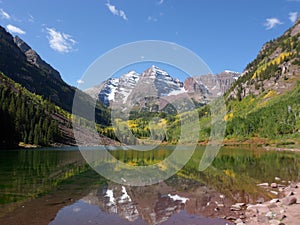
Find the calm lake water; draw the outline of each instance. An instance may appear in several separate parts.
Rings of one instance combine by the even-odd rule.
[[[237,202],[254,203],[260,199],[267,200],[277,197],[274,189],[264,189],[256,185],[265,182],[271,183],[276,182],[285,185],[292,181],[300,181],[300,154],[293,152],[275,152],[256,149],[222,148],[210,167],[202,172],[198,172],[198,166],[203,153],[203,148],[199,147],[187,165],[175,175],[167,180],[151,186],[137,187],[123,186],[109,181],[102,177],[89,167],[79,151],[66,149],[18,150],[0,150],[0,224],[10,225],[35,224],[67,225],[104,224],[116,225],[129,224],[141,225],[146,224],[188,224],[223,225],[232,223],[220,218],[233,214],[228,207]],[[138,152],[129,150],[125,151],[112,150],[111,154],[118,159],[131,165],[144,165],[156,163],[169,155],[172,151],[171,147],[163,147],[154,151]],[[220,207],[216,211],[217,205],[225,205]]]

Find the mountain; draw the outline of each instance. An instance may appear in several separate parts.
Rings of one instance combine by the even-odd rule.
[[[1,119],[1,131],[7,130],[7,135],[1,135],[0,142],[0,146],[10,147],[14,147],[20,142],[27,144],[44,145],[42,146],[55,144],[64,145],[76,145],[72,128],[71,115],[74,96],[76,91],[81,111],[72,117],[82,124],[89,124],[86,120],[86,109],[95,110],[95,119],[100,128],[110,125],[110,118],[108,110],[98,102],[95,102],[90,96],[79,90],[65,83],[62,79],[58,71],[46,62],[18,36],[14,37],[0,26],[0,77],[1,105],[0,109]],[[83,136],[86,137],[84,143],[76,143],[80,145],[84,144],[95,143],[93,136],[84,126],[80,127]],[[111,141],[103,137],[103,141],[107,143]],[[54,129],[56,133],[52,135]]]
[[[28,90],[33,93],[43,96],[43,98],[49,100],[66,111],[72,112],[73,98],[74,100],[75,91],[83,109],[94,105],[93,100],[90,96],[72,86],[69,85],[63,81],[59,72],[41,58],[36,51],[35,51],[18,36],[14,37],[3,28],[0,25],[0,72],[2,72],[16,82],[20,84]],[[97,122],[105,125],[109,124],[108,115],[104,106],[98,103],[96,105],[96,118]],[[84,112],[81,112],[82,116],[84,116]]]
[[[208,75],[189,77],[183,82],[169,74],[165,71],[155,66],[152,66],[139,75],[136,71],[131,71],[128,73],[123,75],[119,78],[110,78],[101,84],[84,91],[94,98],[98,98],[98,100],[107,106],[110,106],[112,102],[115,105],[128,103],[132,106],[146,107],[146,105],[153,105],[152,109],[157,108],[162,109],[166,106],[167,102],[179,97],[183,94],[187,94],[197,102],[206,103],[212,98],[222,95],[226,90],[230,88],[231,84],[236,81],[240,74],[236,72],[226,71],[216,75]]]
[[[66,110],[71,112],[74,93],[76,89],[65,83],[61,78],[58,72],[40,58],[40,56],[18,37],[13,38],[3,27],[0,27],[0,69],[4,74],[23,86],[30,91],[40,95]]]
[[[30,48],[31,47],[20,38],[21,37],[15,36],[14,39],[15,44],[16,44],[25,55],[27,59],[27,60],[30,64],[34,65],[44,71],[48,73],[51,78],[58,79],[56,80],[62,81],[62,79],[58,71],[56,70],[43,60],[37,53],[37,52]]]
[[[134,71],[131,71],[123,75],[119,78],[111,78],[103,82],[101,85],[93,87],[84,91],[93,97],[99,98],[97,99],[108,107],[113,103],[113,105],[123,105],[144,107],[151,102],[159,108],[164,107],[159,105],[160,104],[158,99],[185,93],[182,82],[177,79],[173,77],[165,71],[155,66],[153,66],[145,70],[141,75]]]
[[[300,95],[300,21],[299,17],[294,26],[289,29],[281,36],[274,40],[267,42],[259,52],[257,56],[252,62],[248,64],[241,76],[226,93],[227,104],[228,112],[224,119],[227,121],[226,132],[227,137],[232,138],[256,138],[283,139],[285,143],[299,143],[300,121],[300,102],[299,104]]]
[[[263,46],[255,60],[248,64],[239,80],[235,83],[227,94],[227,98],[238,99],[240,100],[250,95],[258,96],[267,91],[274,91],[275,94],[279,95],[294,89],[299,79],[300,69],[300,61],[299,57],[300,47],[300,17],[296,22],[294,26],[287,31],[280,37],[267,43]]]
[[[226,70],[216,75],[211,74],[207,75],[195,76],[187,78],[184,82],[184,87],[186,91],[187,89],[188,94],[197,102],[206,103],[212,98],[215,98],[224,94],[238,78],[240,75],[240,73],[232,71]]]

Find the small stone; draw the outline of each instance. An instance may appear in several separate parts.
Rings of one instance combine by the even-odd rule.
[[[269,224],[274,225],[279,225],[280,223],[280,221],[276,220],[271,220],[270,219]]]
[[[246,219],[246,217],[247,216],[243,215],[238,216],[241,218],[239,219]]]
[[[224,204],[217,204],[217,207],[220,208],[224,207]]]
[[[242,207],[247,205],[244,203],[236,203],[235,205]]]
[[[256,202],[260,204],[262,204],[264,202],[264,198],[259,198]]]
[[[280,214],[284,214],[286,212],[283,208],[280,212]]]
[[[273,199],[269,202],[272,203],[277,203],[281,201],[278,199]]]
[[[241,219],[237,219],[235,222],[236,225],[245,225],[245,224]]]
[[[282,202],[283,202],[283,205],[292,205],[297,203],[297,199],[294,197],[290,196],[285,198],[284,198]]]
[[[237,224],[239,223],[243,223],[244,222],[240,219],[238,219],[234,222]]]
[[[268,212],[265,216],[270,219],[272,219],[277,215],[275,214],[274,213],[270,211],[271,212]]]
[[[273,188],[278,188],[278,184],[276,183],[272,183],[271,186]]]
[[[274,191],[271,191],[269,192],[275,195],[278,195],[278,192]]]
[[[298,188],[298,185],[294,183],[293,183],[289,186],[292,188]]]
[[[240,211],[242,208],[240,206],[232,205],[230,209],[232,211]]]
[[[237,218],[232,216],[226,217],[227,220],[233,221],[237,220]]]
[[[262,184],[257,184],[257,186],[266,187],[270,186],[269,185],[269,183],[260,183]]]
[[[278,177],[275,177],[276,182],[277,181],[280,181],[282,179]]]

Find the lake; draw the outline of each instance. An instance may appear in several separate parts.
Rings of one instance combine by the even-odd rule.
[[[238,212],[230,211],[230,206],[236,202],[255,203],[259,200],[265,201],[277,197],[276,190],[272,189],[261,188],[256,184],[277,182],[284,186],[288,185],[291,181],[300,181],[300,154],[295,152],[277,152],[254,148],[222,148],[210,167],[204,171],[197,170],[203,153],[203,147],[198,147],[188,164],[175,175],[166,180],[154,185],[136,187],[117,184],[107,180],[91,169],[78,150],[71,149],[5,150],[0,150],[0,224],[37,225],[49,224],[54,225],[62,225],[109,224],[113,225],[132,224],[136,225],[149,224],[194,224],[217,225],[234,224],[223,218],[231,216],[238,217]],[[110,152],[114,157],[128,164],[138,166],[156,163],[169,155],[172,151],[172,147],[161,147],[153,151],[139,152],[131,150],[124,151],[116,150]]]

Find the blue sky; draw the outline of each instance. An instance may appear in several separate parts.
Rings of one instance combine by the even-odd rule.
[[[77,86],[77,82],[82,76],[91,63],[106,52],[120,45],[135,41],[148,40],[160,40],[174,42],[193,51],[203,59],[215,74],[225,70],[232,70],[241,72],[249,62],[253,60],[264,43],[281,35],[287,29],[292,26],[295,19],[300,11],[300,0],[151,0],[90,0],[86,1],[78,0],[67,0],[63,1],[53,0],[38,1],[34,0],[19,1],[15,0],[0,0],[0,24],[13,34],[18,35],[34,49],[49,63],[60,72],[64,80],[72,85]]]

